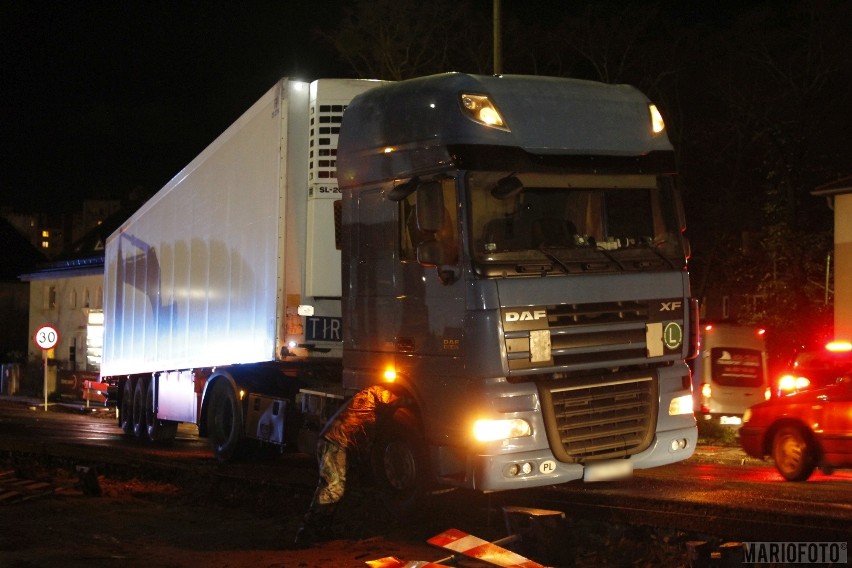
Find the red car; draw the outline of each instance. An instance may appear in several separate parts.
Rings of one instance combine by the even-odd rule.
[[[830,385],[768,400],[747,409],[743,417],[743,425],[739,431],[740,442],[747,455],[762,459],[771,455],[779,472],[787,481],[803,481],[808,479],[817,466],[829,475],[835,468],[852,468],[852,377],[843,377]]]
[[[852,376],[852,343],[845,341],[832,341],[820,349],[808,350],[799,352],[790,366],[774,381],[772,396],[782,396],[806,390],[810,388],[819,388],[836,382],[839,377]]]

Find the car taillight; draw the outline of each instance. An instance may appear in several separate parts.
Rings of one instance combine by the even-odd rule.
[[[797,376],[788,374],[781,377],[778,382],[778,390],[781,395],[794,393],[806,389],[810,386],[810,381],[805,377]]]
[[[710,384],[706,383],[703,383],[701,389],[702,398],[708,399],[711,397],[712,391]]]

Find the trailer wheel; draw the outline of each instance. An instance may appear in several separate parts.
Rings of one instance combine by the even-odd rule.
[[[132,423],[133,433],[135,437],[142,439],[147,437],[146,406],[147,391],[148,391],[147,385],[148,381],[144,378],[139,378],[136,382],[134,390],[132,410]]]
[[[386,506],[394,513],[404,514],[416,509],[427,492],[429,482],[427,453],[424,438],[410,421],[394,419],[393,423],[378,433],[371,456],[373,476]]]
[[[163,420],[156,418],[156,412],[155,399],[156,391],[155,384],[152,379],[146,390],[145,407],[145,421],[147,429],[147,438],[153,442],[173,440],[176,435],[178,422]]]
[[[132,435],[134,431],[133,420],[134,382],[132,378],[128,377],[123,383],[119,413],[119,426],[125,434]]]
[[[209,438],[214,455],[221,462],[227,461],[233,457],[240,442],[243,425],[242,409],[233,388],[226,381],[219,381],[213,388],[209,405],[207,418]]]

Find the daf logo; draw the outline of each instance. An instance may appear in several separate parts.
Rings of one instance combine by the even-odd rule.
[[[660,311],[675,311],[679,310],[682,306],[682,301],[672,301],[670,302],[661,302],[661,306]]]
[[[546,310],[535,310],[533,311],[511,312],[505,312],[505,322],[528,321],[533,321],[547,317]]]

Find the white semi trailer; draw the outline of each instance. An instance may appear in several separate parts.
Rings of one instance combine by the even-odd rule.
[[[380,382],[392,384],[408,401],[372,448],[377,479],[404,501],[432,482],[491,491],[612,477],[689,458],[697,440],[687,359],[696,353],[697,311],[690,297],[682,210],[674,181],[673,152],[656,109],[636,88],[567,79],[524,76],[480,76],[450,73],[395,83],[356,80],[280,81],[111,236],[106,246],[105,325],[102,380],[115,386],[119,399],[119,424],[129,434],[153,440],[173,437],[178,422],[196,423],[219,459],[229,459],[248,439],[308,450],[329,410],[358,389]]]

